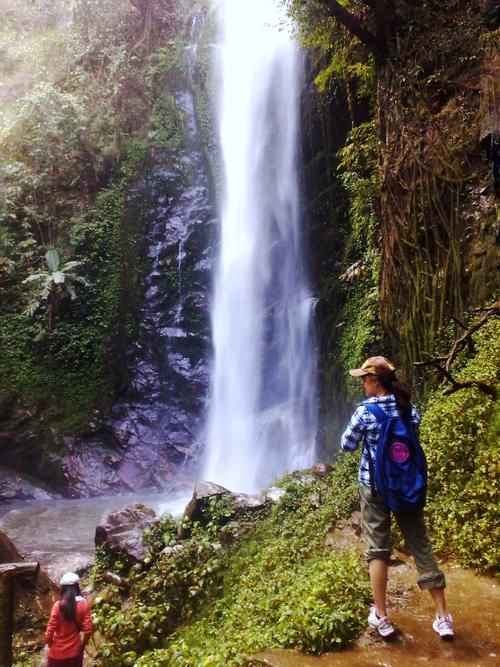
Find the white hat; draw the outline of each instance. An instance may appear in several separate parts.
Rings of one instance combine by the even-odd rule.
[[[66,572],[62,577],[59,582],[61,586],[74,585],[80,582],[80,580],[79,576],[75,573],[71,572]]]

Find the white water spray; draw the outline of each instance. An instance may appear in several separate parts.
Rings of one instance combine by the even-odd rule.
[[[312,300],[307,288],[303,266],[297,174],[298,103],[301,68],[299,49],[287,32],[279,29],[279,10],[274,0],[222,0],[224,36],[221,58],[220,138],[225,174],[225,189],[219,254],[212,315],[214,363],[207,434],[207,451],[204,477],[238,491],[256,491],[285,472],[310,465],[314,462],[316,425],[315,346],[312,318]]]

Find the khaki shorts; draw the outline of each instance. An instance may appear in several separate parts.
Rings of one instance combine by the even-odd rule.
[[[418,585],[423,590],[446,587],[444,574],[438,567],[428,535],[422,509],[411,512],[393,513],[403,536],[407,547],[412,555],[419,574]],[[380,495],[368,486],[360,484],[359,489],[363,535],[367,545],[366,554],[367,560],[380,559],[389,561],[391,551],[390,542],[391,512],[387,505]]]

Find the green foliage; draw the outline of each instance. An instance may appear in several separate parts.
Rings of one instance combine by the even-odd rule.
[[[48,270],[29,275],[22,283],[38,283],[39,290],[25,311],[29,316],[33,316],[40,307],[44,306],[48,317],[49,328],[51,328],[54,318],[58,317],[60,301],[66,296],[75,301],[77,297],[74,284],[78,283],[88,287],[88,282],[82,277],[74,273],[73,269],[79,265],[79,261],[71,261],[61,265],[59,253],[54,249],[49,249],[45,255],[45,260]]]
[[[334,522],[349,515],[356,502],[356,457],[341,456],[330,478],[319,480],[311,476],[285,478],[280,484],[286,492],[281,501],[258,519],[248,517],[238,520],[238,539],[229,546],[221,547],[222,529],[231,514],[228,498],[216,498],[206,507],[207,526],[194,525],[189,539],[177,539],[175,526],[170,517],[164,517],[148,536],[153,549],[146,570],[137,565],[130,573],[131,595],[125,602],[117,592],[109,588],[101,594],[96,609],[97,625],[105,640],[100,649],[100,658],[109,666],[129,664],[145,667],[165,665],[244,665],[248,655],[264,647],[295,647],[306,652],[319,653],[341,646],[355,637],[364,624],[368,589],[359,556],[351,551],[329,552],[323,545],[325,534]],[[162,541],[171,547],[180,541],[183,548],[172,554],[161,554]]]
[[[365,613],[366,587],[358,557],[351,552],[310,556],[302,561],[292,554],[277,540],[275,544],[267,546],[248,563],[246,573],[239,577],[239,587],[233,591],[235,599],[224,596],[208,613],[206,619],[196,622],[175,636],[168,649],[144,656],[138,663],[142,667],[170,664],[181,667],[195,664],[214,667],[221,665],[245,665],[249,654],[267,647],[292,647],[306,652],[319,653],[341,646],[356,636],[362,627]]]
[[[132,568],[129,579],[134,591],[123,608],[119,593],[111,588],[97,600],[94,610],[95,625],[106,639],[99,649],[99,656],[108,667],[124,665],[123,661],[132,654],[138,655],[161,644],[163,638],[181,623],[189,619],[209,594],[216,592],[220,586],[220,562],[218,549],[206,539],[191,539],[183,544],[183,549],[174,555],[158,554],[150,567],[144,572],[140,566]]]
[[[171,42],[165,47],[152,54],[146,75],[149,87],[153,93],[154,101],[151,112],[150,121],[151,126],[148,135],[149,140],[172,149],[178,148],[183,144],[185,136],[185,123],[184,116],[179,110],[176,105],[174,93],[186,85],[186,75],[184,63],[185,56],[183,52],[185,46],[180,39],[175,42]]]
[[[149,531],[144,531],[143,538],[149,546],[152,554],[159,553],[164,547],[173,546],[178,543],[177,534],[178,526],[174,519],[168,514],[164,514],[158,523],[153,526]]]
[[[375,205],[378,193],[377,172],[377,146],[374,123],[368,122],[355,127],[349,134],[345,147],[339,151],[340,162],[339,167],[341,181],[349,197],[349,231],[344,250],[344,265],[348,266],[340,277],[344,284],[345,296],[345,304],[341,314],[344,325],[339,354],[343,370],[358,366],[372,353],[379,352],[382,344],[379,317],[378,294],[380,267],[379,226]],[[356,394],[359,390],[359,384],[349,378],[348,385],[351,394]]]
[[[158,21],[148,27],[128,0],[77,0],[70,6],[62,0],[39,0],[20,10],[12,0],[0,0],[0,71],[6,84],[0,92],[3,104],[0,121],[0,286],[2,290],[0,342],[10,348],[0,361],[0,382],[4,394],[43,404],[56,428],[81,426],[92,409],[103,407],[110,401],[124,371],[120,360],[125,344],[135,329],[134,307],[138,287],[140,240],[140,202],[134,201],[125,208],[125,192],[140,161],[154,141],[168,140],[172,146],[182,140],[182,122],[167,92],[167,84],[174,86],[181,45],[173,43],[168,21]],[[68,260],[63,270],[41,270],[41,257],[54,246]],[[90,281],[77,294],[71,282]],[[157,128],[159,118],[170,131],[169,138]],[[25,309],[33,318],[24,322],[21,314]],[[42,310],[50,323],[47,331]]]
[[[141,265],[141,198],[135,195],[125,207],[125,192],[146,152],[155,141],[167,141],[172,148],[182,140],[182,121],[166,88],[174,89],[183,75],[178,65],[182,44],[173,43],[167,22],[156,22],[151,31],[128,0],[76,0],[70,8],[61,0],[34,1],[21,12],[11,0],[0,0],[3,20],[0,30],[0,72],[5,75],[9,98],[0,115],[0,284],[1,292],[0,345],[9,351],[0,358],[0,382],[3,397],[18,396],[24,403],[41,405],[53,429],[63,433],[83,426],[94,409],[106,409],[123,379],[124,348],[136,329],[135,310]],[[41,257],[54,246],[69,262],[53,271],[41,266]],[[79,282],[86,288],[75,291],[71,282]],[[23,310],[31,316],[29,320],[22,317]]]
[[[444,554],[457,556],[464,565],[491,571],[498,570],[498,546],[500,538],[497,519],[500,494],[500,424],[498,404],[492,397],[473,388],[466,388],[446,396],[440,389],[431,396],[421,426],[421,437],[429,463],[429,496],[428,512],[436,547]],[[462,369],[454,371],[458,380],[480,380],[498,388],[499,380],[500,321],[496,320],[489,323],[474,336],[477,352],[473,359],[462,361]]]
[[[375,90],[375,69],[372,57],[363,46],[336,21],[328,13],[326,9],[315,3],[309,3],[298,0],[285,0],[288,12],[295,19],[301,42],[324,63],[315,78],[315,83],[321,93],[328,91],[336,81],[341,81],[353,87],[358,98],[373,99]]]
[[[94,208],[74,221],[70,240],[75,260],[65,265],[71,275],[76,261],[80,272],[88,278],[88,284],[78,301],[59,302],[60,319],[50,331],[45,331],[43,317],[35,313],[33,319],[27,322],[20,312],[18,303],[0,319],[0,341],[3,349],[9,351],[0,358],[0,384],[4,390],[33,402],[41,401],[51,409],[53,423],[64,431],[81,427],[93,409],[111,400],[120,369],[116,362],[116,353],[125,342],[129,311],[125,312],[123,304],[124,292],[133,304],[135,279],[129,268],[134,266],[134,257],[138,251],[137,245],[138,221],[133,211],[126,213],[123,183],[119,183],[103,191],[98,197]],[[43,280],[50,278],[49,271]]]
[[[208,537],[215,540],[221,528],[227,524],[234,514],[233,506],[229,494],[218,496],[210,496],[207,506],[202,509],[203,520],[202,522]]]

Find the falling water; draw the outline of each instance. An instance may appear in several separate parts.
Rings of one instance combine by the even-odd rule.
[[[315,353],[311,298],[306,283],[302,254],[304,241],[301,235],[297,172],[298,103],[301,69],[300,52],[287,31],[278,29],[279,11],[273,0],[224,0],[222,4],[224,37],[220,60],[222,88],[219,118],[219,129],[225,176],[225,195],[221,214],[222,224],[212,315],[214,362],[207,434],[206,478],[239,491],[254,491],[284,473],[313,463],[316,426]]]

